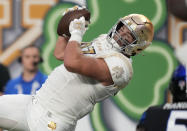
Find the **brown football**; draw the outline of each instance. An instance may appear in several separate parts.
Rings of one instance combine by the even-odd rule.
[[[90,11],[86,9],[82,9],[80,10],[75,10],[68,12],[63,16],[62,17],[59,22],[57,30],[57,34],[61,36],[64,34],[69,37],[71,36],[70,32],[69,31],[69,25],[72,20],[80,18],[82,16],[84,16],[86,21],[90,21]]]
[[[184,21],[187,21],[187,0],[168,0],[168,8],[169,12],[178,18]]]

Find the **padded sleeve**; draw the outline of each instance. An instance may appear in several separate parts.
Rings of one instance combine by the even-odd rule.
[[[123,55],[119,53],[114,53],[116,54],[113,54],[104,58],[105,61],[108,67],[114,83],[115,85],[122,88],[128,84],[131,79],[133,74],[133,70],[132,65],[130,59]]]

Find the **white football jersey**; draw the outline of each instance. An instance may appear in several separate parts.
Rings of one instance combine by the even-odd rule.
[[[91,112],[95,104],[96,103],[116,94],[120,89],[126,86],[132,77],[133,71],[130,59],[118,52],[113,49],[111,44],[106,41],[106,35],[101,35],[90,43],[83,43],[81,46],[83,53],[88,56],[98,58],[103,58],[107,65],[111,74],[114,84],[109,86],[104,86],[98,81],[85,76],[67,71],[63,64],[55,68],[41,88],[37,93],[36,97],[37,97],[39,103],[43,106],[48,108],[51,112],[56,114],[64,119],[71,124],[76,124],[76,121],[84,116],[90,112]],[[92,67],[89,68],[92,69]]]

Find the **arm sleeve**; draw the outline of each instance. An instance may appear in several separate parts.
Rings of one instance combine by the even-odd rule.
[[[116,53],[104,58],[105,61],[108,67],[114,83],[115,85],[122,88],[126,86],[129,82],[131,79],[133,74],[133,70],[132,65],[130,59],[123,55],[119,53]]]

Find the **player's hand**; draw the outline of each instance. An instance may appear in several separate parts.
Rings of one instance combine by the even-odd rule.
[[[86,31],[85,22],[86,24],[84,16],[80,17],[79,19],[75,19],[72,21],[71,22],[69,27],[69,31],[71,35],[69,42],[71,40],[74,40],[80,43],[82,40],[82,38],[84,34]]]
[[[67,13],[71,11],[77,10],[81,10],[87,7],[83,6],[81,7],[77,5],[76,6],[66,9],[64,13],[63,11],[62,17],[63,16]]]
[[[81,35],[82,36],[83,36],[86,30],[85,24],[85,20],[84,16],[80,17],[79,19],[75,19],[70,23],[69,30],[71,35],[75,33],[77,33]]]

